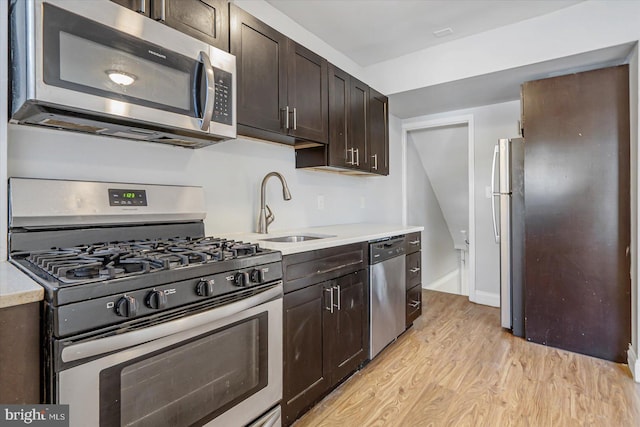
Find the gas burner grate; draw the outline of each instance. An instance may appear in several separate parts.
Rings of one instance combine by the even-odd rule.
[[[101,242],[67,248],[55,248],[26,254],[26,260],[33,265],[45,271],[63,284],[73,284],[101,280],[107,280],[159,271],[230,260],[257,255],[263,251],[257,244],[211,237],[192,238],[188,237],[182,238],[176,237],[167,239],[155,239],[109,242]]]

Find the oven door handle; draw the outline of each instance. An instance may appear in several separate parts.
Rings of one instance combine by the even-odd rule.
[[[71,362],[135,346],[193,329],[231,316],[274,299],[282,297],[283,292],[282,281],[279,285],[251,297],[201,313],[185,317],[165,323],[121,334],[71,345],[62,349],[61,356],[63,362]]]

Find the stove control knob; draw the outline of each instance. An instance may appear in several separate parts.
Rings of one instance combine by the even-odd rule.
[[[196,286],[196,295],[205,297],[213,295],[214,289],[214,281],[213,279],[209,280],[201,279],[200,280]]]
[[[152,290],[147,296],[145,301],[147,306],[152,309],[163,309],[167,307],[167,297],[163,290]]]
[[[118,300],[115,305],[116,314],[123,317],[136,317],[138,309],[138,304],[135,298],[131,296],[125,295]]]
[[[245,272],[237,272],[234,276],[234,284],[237,286],[243,287],[251,285],[250,284],[250,280],[249,273]]]
[[[255,283],[259,283],[263,281],[264,279],[263,271],[259,269],[254,269],[249,272],[251,282]]]

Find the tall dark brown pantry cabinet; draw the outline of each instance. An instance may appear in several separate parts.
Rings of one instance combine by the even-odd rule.
[[[630,147],[628,66],[620,66],[524,83],[523,89],[523,116],[525,144],[525,335],[528,340],[618,362],[625,362],[627,349],[631,339],[630,262]]]

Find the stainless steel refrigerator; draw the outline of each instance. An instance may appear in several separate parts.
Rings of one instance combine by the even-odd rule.
[[[495,240],[500,246],[500,297],[501,323],[502,327],[512,330],[513,335],[524,337],[524,299],[523,292],[524,270],[524,222],[525,218],[524,203],[524,139],[520,138],[513,139],[500,139],[494,149],[492,165],[492,179],[491,183],[493,228]]]

